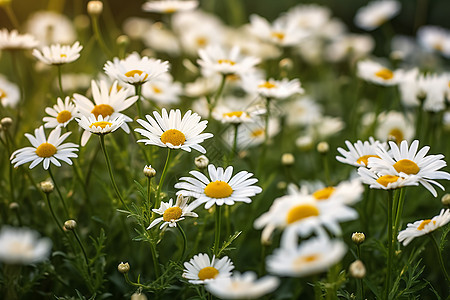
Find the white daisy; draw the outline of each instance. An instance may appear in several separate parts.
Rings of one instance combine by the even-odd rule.
[[[266,110],[259,105],[254,103],[254,96],[244,97],[232,97],[228,96],[220,99],[218,103],[214,108],[212,112],[212,117],[217,120],[223,123],[233,123],[238,124],[243,123],[254,122],[257,120],[257,116],[264,114]]]
[[[417,221],[413,223],[408,223],[407,228],[402,231],[398,233],[398,241],[403,243],[404,246],[408,245],[414,238],[430,233],[443,226],[450,222],[450,209],[442,209],[439,215],[435,216],[431,219]]]
[[[36,37],[42,45],[58,44],[71,44],[75,42],[76,38],[76,32],[73,21],[64,15],[53,11],[45,10],[47,11],[39,11],[32,14],[26,22],[26,31]]]
[[[27,34],[20,34],[15,29],[10,32],[5,28],[0,30],[0,50],[7,50],[26,49],[30,49],[36,47],[39,43],[33,35]]]
[[[111,61],[106,62],[103,69],[107,75],[122,82],[134,85],[135,84],[142,84],[157,77],[162,74],[168,71],[169,67],[169,62],[158,60],[145,56],[141,58],[137,52],[134,52],[122,60],[116,57]]]
[[[50,255],[52,244],[51,240],[48,238],[40,238],[38,232],[27,228],[17,228],[4,225],[1,229],[0,234],[0,260],[4,263],[13,265],[18,264],[23,264],[25,265],[40,262],[47,259]]]
[[[162,105],[175,104],[179,102],[180,96],[182,93],[182,86],[180,82],[174,82],[173,77],[168,73],[163,73],[158,77],[151,81],[144,83],[142,87],[142,94],[144,97]]]
[[[330,22],[332,14],[331,10],[327,7],[315,4],[299,4],[289,9],[284,16],[287,20],[287,22],[296,24],[298,28],[314,32],[320,31]]]
[[[27,133],[25,135],[32,145],[32,147],[27,147],[19,149],[12,153],[11,158],[11,163],[16,167],[29,162],[32,162],[29,167],[30,169],[42,162],[45,170],[49,168],[51,163],[59,167],[61,166],[60,159],[70,165],[72,165],[70,158],[74,158],[79,157],[73,152],[78,151],[79,144],[69,143],[61,144],[72,132],[67,132],[61,135],[61,127],[58,127],[51,131],[48,138],[46,138],[43,125],[38,128],[35,131],[35,136]]]
[[[235,74],[240,75],[251,71],[254,66],[260,62],[259,58],[248,56],[244,56],[240,55],[240,50],[237,46],[230,49],[232,50],[227,50],[217,45],[212,45],[198,51],[200,59],[196,61],[201,66],[205,76],[208,76],[217,73],[226,75]]]
[[[356,13],[354,21],[357,26],[365,30],[370,31],[375,29],[379,27],[383,24],[397,15],[400,11],[401,7],[401,3],[397,1],[391,0],[382,0],[378,1],[372,1],[367,5],[358,9]]]
[[[86,115],[81,115],[81,117],[76,119],[80,127],[84,129],[89,135],[93,133],[98,135],[103,134],[107,134],[113,132],[119,128],[122,127],[125,121],[123,115],[119,115],[114,118],[111,116],[106,116],[104,119],[101,114],[96,117],[93,113],[88,117],[84,116]],[[83,136],[82,138],[82,146],[83,144]],[[87,142],[86,140],[84,144]]]
[[[431,184],[433,184],[444,190],[444,187],[433,179],[443,179],[450,180],[450,174],[439,170],[447,165],[442,154],[436,155],[426,155],[431,147],[425,146],[418,151],[419,144],[419,140],[414,140],[408,148],[408,141],[401,141],[400,148],[395,142],[389,142],[390,150],[389,152],[383,148],[379,148],[377,153],[379,158],[373,157],[369,159],[368,167],[374,172],[383,175],[399,176],[405,178],[412,176],[436,197],[437,193]]]
[[[251,123],[246,123],[238,128],[237,146],[239,149],[243,149],[256,146],[264,143],[265,139],[265,127],[264,122],[249,122]],[[278,134],[281,130],[278,118],[270,118],[268,125],[268,132],[269,140]],[[232,142],[231,135],[229,135],[230,139],[230,145]]]
[[[419,28],[417,32],[417,39],[420,45],[421,45],[426,49],[430,51],[435,51],[442,54],[446,57],[450,57],[450,31],[442,27],[430,25],[426,25]]]
[[[360,78],[369,82],[380,85],[389,86],[398,84],[401,79],[403,72],[397,71],[393,71],[383,65],[379,63],[369,59],[365,59],[357,63],[357,73]]]
[[[336,156],[336,158],[339,162],[351,165],[356,167],[367,166],[369,157],[377,157],[376,152],[379,146],[387,147],[387,144],[374,139],[373,137],[369,137],[369,140],[363,142],[360,140],[352,144],[349,140],[345,141],[346,146],[350,150],[347,151],[340,147],[336,150],[343,156]]]
[[[363,167],[358,168],[358,174],[360,175],[362,183],[368,184],[370,188],[375,189],[382,189],[386,190],[397,189],[406,186],[418,186],[418,181],[416,177],[412,176],[406,178],[395,175],[391,175],[387,174],[383,175],[377,173],[372,170],[367,169]]]
[[[205,288],[213,295],[221,299],[260,299],[265,295],[274,291],[279,285],[280,281],[277,277],[271,276],[265,276],[257,280],[256,272],[249,271],[242,274],[235,272],[230,278],[221,278],[214,280],[208,281]]]
[[[371,53],[375,46],[375,42],[372,36],[367,34],[345,34],[345,35],[337,37],[331,41],[331,43],[327,45],[325,51],[325,55],[327,60],[333,62],[339,62],[345,59],[349,61],[355,61],[363,57],[367,56]]]
[[[347,249],[344,243],[339,240],[331,240],[322,236],[318,238],[313,238],[305,241],[299,246],[295,245],[298,243],[288,243],[277,249],[266,259],[267,269],[270,273],[276,274],[282,276],[299,277],[312,275],[326,271],[332,266],[342,260],[346,253]]]
[[[160,226],[160,230],[161,229],[169,227],[176,227],[178,222],[184,220],[184,216],[194,217],[198,217],[197,213],[192,212],[197,206],[192,203],[187,206],[188,197],[183,197],[180,193],[174,206],[173,199],[170,199],[168,203],[162,202],[160,208],[151,210],[154,212],[163,216],[154,220],[147,229],[149,229],[162,222],[164,223]]]
[[[395,111],[390,111],[388,112],[382,112],[377,118],[377,127],[375,131],[375,137],[381,141],[394,140],[398,143],[404,140],[409,141],[413,138],[415,134],[415,130],[414,123],[410,115],[404,115],[403,113]]]
[[[262,192],[261,188],[254,185],[259,179],[251,178],[253,174],[243,170],[232,177],[233,167],[229,165],[225,170],[221,167],[216,168],[212,163],[208,167],[209,178],[198,171],[192,171],[188,172],[194,177],[182,177],[179,182],[175,184],[175,188],[180,189],[177,193],[187,196],[191,196],[197,199],[192,203],[199,204],[205,203],[205,209],[208,209],[215,204],[219,206],[225,205],[233,205],[238,202],[252,203],[250,198]]]
[[[189,262],[185,262],[184,265],[185,268],[182,277],[188,279],[190,283],[195,284],[203,284],[208,282],[212,280],[216,280],[222,278],[231,277],[231,272],[234,268],[234,266],[230,259],[226,256],[220,259],[216,259],[214,255],[210,261],[208,254],[201,253],[194,256]]]
[[[185,92],[186,96],[193,98],[199,98],[203,96],[213,95],[218,89],[220,85],[221,80],[219,75],[215,75],[217,76],[198,77],[194,82],[186,83],[185,88]]]
[[[54,105],[53,108],[49,107],[45,108],[45,112],[51,117],[44,117],[42,122],[46,122],[44,125],[45,128],[54,128],[59,126],[66,127],[69,122],[78,116],[78,112],[75,106],[72,102],[70,97],[68,95],[63,102],[61,98],[57,97],[57,104]]]
[[[35,48],[32,53],[37,59],[46,64],[51,65],[60,65],[72,62],[76,60],[80,57],[80,52],[83,48],[77,40],[72,46],[56,44],[42,48],[42,52]]]
[[[163,107],[161,115],[156,111],[153,112],[154,118],[147,114],[146,117],[147,121],[140,119],[136,120],[145,129],[139,128],[134,130],[142,135],[147,139],[138,140],[137,142],[143,142],[147,145],[155,145],[161,147],[168,147],[172,149],[181,149],[190,152],[191,148],[203,153],[207,151],[198,143],[201,143],[206,139],[213,137],[213,134],[209,133],[200,133],[206,129],[208,121],[204,120],[200,121],[201,117],[195,113],[192,113],[189,109],[182,118],[180,109],[170,111],[169,115]]]
[[[11,82],[5,77],[1,75],[0,76],[0,97],[1,105],[4,107],[16,107],[20,99],[20,92],[19,87],[15,84]]]
[[[285,110],[287,114],[286,119],[287,124],[292,125],[308,126],[308,125],[316,123],[320,119],[322,115],[322,106],[318,104],[316,100],[308,96],[296,96],[290,101],[282,102],[285,106]]]
[[[145,2],[142,6],[142,10],[149,12],[154,12],[158,13],[169,14],[182,11],[187,11],[195,9],[199,4],[197,0],[162,0],[158,1],[151,1]]]
[[[289,97],[295,94],[303,94],[304,90],[301,86],[300,80],[296,79],[291,80],[284,78],[281,80],[273,80],[275,79],[264,80],[247,76],[243,78],[243,87],[248,93],[252,94],[256,93],[263,97],[267,98],[276,99],[284,99]]]

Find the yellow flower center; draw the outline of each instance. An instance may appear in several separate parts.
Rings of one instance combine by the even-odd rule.
[[[140,74],[141,76],[144,72],[140,70],[131,70],[127,72],[124,75],[128,77],[134,77],[136,74],[140,76]],[[146,80],[148,76],[148,74],[145,74],[144,79],[142,80]]]
[[[152,86],[153,92],[157,94],[163,93],[162,92],[162,90],[155,86]]]
[[[100,114],[104,118],[113,114],[114,112],[114,110],[110,105],[106,104],[98,104],[100,105],[95,105],[91,113],[95,115],[95,116],[97,119]]]
[[[377,155],[364,155],[357,159],[356,163],[361,164],[362,163],[364,163],[365,166],[369,165],[368,164],[368,160],[370,157],[374,157],[379,158],[379,156]]]
[[[233,190],[229,184],[223,181],[217,180],[218,181],[211,182],[205,187],[204,191],[206,196],[219,199],[220,198],[226,198],[230,196],[233,192]]]
[[[0,99],[7,97],[7,95],[5,91],[1,89],[0,90]]]
[[[223,117],[230,117],[230,118],[234,116],[238,117],[238,118],[242,116],[244,112],[242,111],[235,111],[233,112],[223,113]]]
[[[433,48],[438,51],[441,52],[443,51],[444,47],[443,48],[443,44],[440,40],[439,42],[434,43]]]
[[[298,267],[302,266],[302,265],[310,263],[316,261],[320,258],[320,255],[318,254],[311,254],[309,255],[301,256],[295,259],[294,261],[294,265]]]
[[[201,269],[198,274],[198,277],[200,280],[213,279],[219,274],[219,272],[216,268],[212,267],[206,267],[202,269]]]
[[[64,123],[68,121],[72,118],[72,115],[70,111],[64,110],[60,112],[59,112],[56,118],[57,122],[60,123]]]
[[[403,131],[397,128],[393,128],[389,133],[388,135],[389,139],[394,139],[394,140],[398,145],[404,138]]]
[[[416,163],[410,160],[406,159],[402,159],[402,160],[397,161],[393,166],[397,172],[402,172],[409,175],[412,174],[417,174],[420,170],[420,169]]]
[[[264,88],[271,89],[276,87],[276,85],[268,81],[267,81],[262,84],[258,85],[258,88]]]
[[[262,136],[264,134],[264,130],[262,129],[257,129],[251,132],[251,137],[255,138],[258,137]]]
[[[393,72],[390,70],[386,68],[383,68],[381,69],[375,73],[375,77],[376,76],[384,80],[388,80],[393,78],[394,76]]]
[[[203,37],[198,37],[196,40],[197,45],[201,47],[206,46],[207,42],[207,39]]]
[[[382,185],[386,187],[387,187],[389,183],[391,183],[395,182],[400,178],[399,176],[389,175],[384,175],[380,177],[375,181]]]
[[[176,129],[170,129],[166,131],[161,135],[161,142],[165,144],[168,143],[172,144],[174,146],[178,146],[183,145],[186,139],[184,134],[180,131]]]
[[[425,220],[423,220],[420,224],[417,229],[418,230],[420,231],[424,229],[425,226],[431,222],[433,222],[434,225],[436,222],[437,221],[433,221],[429,219]]]
[[[174,206],[176,207],[171,207],[165,210],[163,214],[163,220],[167,222],[169,222],[172,220],[176,220],[180,218],[182,214],[182,211],[180,207]]]
[[[56,147],[53,145],[49,143],[45,142],[40,145],[39,146],[35,151],[38,156],[44,158],[50,157],[54,155],[57,151]]]
[[[236,74],[230,74],[226,76],[227,81],[238,81],[240,78],[240,76]],[[449,85],[450,87],[450,82]]]
[[[234,65],[237,64],[233,61],[228,59],[219,59],[218,62],[220,64],[225,64]]]
[[[165,9],[164,12],[167,13],[173,13],[177,11],[176,8],[172,7],[169,7]]]
[[[271,36],[281,41],[285,38],[285,34],[281,32],[273,32],[272,31]]]
[[[112,126],[112,123],[111,122],[103,121],[97,121],[99,122],[95,122],[88,126],[91,128],[95,126],[96,127],[100,127],[104,129],[107,126]]]
[[[290,224],[303,219],[314,216],[318,216],[320,213],[316,206],[309,204],[303,204],[294,207],[290,209],[287,215],[286,220],[287,223]]]
[[[63,58],[67,58],[67,55],[65,54],[60,54],[60,57]]]
[[[329,198],[333,193],[335,190],[335,188],[333,187],[328,187],[321,189],[317,191],[312,194],[315,199],[318,200],[325,200]]]

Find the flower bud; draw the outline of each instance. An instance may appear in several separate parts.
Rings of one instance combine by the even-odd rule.
[[[196,157],[194,161],[195,166],[200,169],[203,169],[207,167],[209,163],[209,159],[204,155],[199,155],[201,156]]]
[[[349,267],[349,272],[351,276],[355,278],[360,279],[364,278],[366,274],[366,269],[364,265],[361,260],[355,260]]]
[[[286,189],[287,185],[288,184],[284,181],[279,181],[277,184],[277,188],[281,190],[282,190]]]
[[[130,268],[130,266],[128,262],[125,263],[121,262],[118,266],[118,271],[123,274],[125,274],[129,272]]]
[[[97,16],[101,14],[103,10],[103,4],[101,1],[91,0],[93,1],[89,1],[87,5],[87,11],[89,15],[93,16]]]
[[[133,295],[132,293],[131,300],[145,300],[149,299],[144,295],[146,294],[138,293],[134,293]]]
[[[321,142],[319,143],[318,143],[317,147],[317,151],[322,154],[326,154],[329,150],[329,144],[326,142]]]
[[[444,195],[441,199],[442,204],[446,206],[450,206],[450,194],[448,193]]]
[[[129,37],[126,35],[121,35],[116,39],[116,43],[120,46],[125,47],[129,45],[130,41]]]
[[[356,232],[352,234],[352,241],[357,245],[358,245],[362,244],[365,240],[365,235],[364,233],[360,233]]]
[[[284,153],[281,158],[281,161],[283,165],[287,166],[291,166],[295,163],[295,159],[293,155],[290,153]]]
[[[7,129],[11,126],[13,122],[12,118],[8,117],[5,117],[1,119],[0,123],[2,127],[2,128],[6,130]]]
[[[281,60],[280,59],[279,66],[281,69],[289,71],[290,70],[293,68],[293,63],[292,59],[289,58],[285,58]]]
[[[69,220],[65,221],[64,225],[64,229],[67,231],[71,231],[75,229],[77,225],[76,221],[74,220]]]
[[[47,194],[48,194],[52,192],[53,192],[54,188],[54,186],[52,182],[50,181],[43,181],[40,183],[40,187],[43,192]]]
[[[9,209],[12,210],[18,210],[19,208],[19,204],[17,202],[13,202],[9,204]]]
[[[152,178],[156,176],[156,171],[155,169],[151,167],[151,165],[148,166],[146,165],[143,170],[145,176],[149,178]]]

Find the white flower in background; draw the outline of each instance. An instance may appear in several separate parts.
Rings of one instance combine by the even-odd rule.
[[[380,85],[389,86],[398,84],[402,80],[401,75],[404,73],[397,71],[393,71],[381,64],[375,61],[368,59],[357,62],[357,73],[360,78],[369,82]]]
[[[256,83],[256,92],[263,97],[267,98],[276,99],[284,99],[289,97],[295,94],[303,94],[304,91],[299,80],[297,79],[290,80],[284,77],[282,80],[276,80],[272,79],[266,80],[262,80]]]
[[[260,119],[256,118],[260,115],[265,113],[266,109],[254,102],[255,98],[251,95],[246,97],[239,97],[229,96],[220,98],[217,104],[214,108],[212,112],[212,117],[217,120],[223,123],[233,123],[238,124],[243,123],[254,122]]]
[[[191,148],[203,153],[207,152],[200,144],[206,139],[213,137],[213,134],[209,133],[202,133],[202,131],[206,129],[208,121],[205,120],[201,121],[201,117],[197,114],[189,110],[181,118],[181,112],[179,109],[175,110],[170,110],[169,115],[164,107],[163,108],[161,115],[156,111],[153,112],[154,118],[149,115],[145,116],[147,121],[138,118],[137,122],[143,127],[134,130],[139,133],[147,139],[139,139],[137,142],[143,142],[147,145],[155,145],[161,147],[167,147],[173,149],[181,149],[190,153]]]
[[[442,27],[430,25],[426,25],[419,28],[417,32],[417,39],[419,44],[429,51],[434,51],[440,53],[446,57],[450,57],[450,30],[446,29]]]
[[[6,28],[0,29],[0,50],[9,50],[30,49],[36,47],[39,43],[33,35],[27,34],[19,34],[17,30],[11,30],[9,33]]]
[[[401,188],[407,186],[417,186],[419,183],[416,177],[412,176],[406,178],[395,175],[388,175],[390,174],[383,175],[366,168],[361,167],[357,169],[360,176],[362,182],[368,185],[373,189],[381,189],[388,190]]]
[[[91,74],[83,73],[63,73],[61,76],[61,81],[65,91],[72,91],[87,90],[89,87],[91,82],[92,76]],[[59,89],[58,77],[54,79],[54,85],[55,89]]]
[[[89,133],[89,138],[91,134],[104,135],[113,132],[119,128],[121,128],[125,122],[124,115],[119,115],[114,118],[110,116],[103,117],[101,114],[97,116],[93,114],[87,117],[83,115],[79,118],[75,118],[81,128],[85,129],[85,133]],[[87,141],[83,134],[81,144],[84,145],[88,142]]]
[[[164,229],[168,227],[176,227],[178,222],[184,220],[186,216],[191,217],[199,217],[196,213],[192,212],[197,206],[192,203],[188,205],[187,202],[189,199],[188,197],[184,197],[179,193],[175,204],[173,204],[173,199],[170,199],[169,202],[161,202],[161,206],[157,209],[152,209],[152,211],[163,216],[158,218],[157,218],[151,223],[147,229],[149,229],[162,222],[164,223],[160,227],[160,229]]]
[[[174,82],[172,76],[168,73],[164,73],[151,81],[149,81],[143,84],[142,89],[142,95],[146,98],[151,100],[161,105],[175,104],[179,102],[182,91],[182,86],[180,82]]]
[[[186,83],[184,88],[186,96],[193,98],[199,98],[205,96],[211,95],[216,92],[220,85],[221,79],[219,75],[214,76],[198,77],[194,82]]]
[[[420,220],[413,223],[408,223],[407,228],[402,231],[398,233],[398,241],[403,243],[404,246],[407,246],[414,238],[425,235],[438,229],[450,222],[450,209],[441,209],[440,214],[432,218],[433,219]]]
[[[340,147],[336,150],[343,156],[336,156],[336,158],[339,162],[351,165],[357,167],[364,167],[368,165],[368,159],[371,157],[378,157],[376,153],[379,146],[380,147],[387,147],[387,144],[374,139],[373,137],[369,137],[369,140],[363,142],[360,140],[352,144],[349,140],[345,141],[346,146],[347,144],[348,151]]]
[[[80,52],[83,48],[77,40],[72,46],[56,44],[49,46],[43,47],[41,51],[34,49],[32,53],[37,59],[46,64],[51,65],[59,65],[68,63],[72,62],[76,60],[80,57]]]
[[[369,4],[358,9],[355,16],[354,21],[358,27],[368,31],[374,30],[393,18],[399,13],[401,8],[401,4],[399,1],[391,0],[380,0],[368,2]]]
[[[0,97],[1,105],[4,107],[11,107],[15,108],[19,102],[20,98],[20,92],[19,87],[15,84],[11,82],[5,77],[1,75],[0,76]]]
[[[159,76],[168,71],[169,67],[169,63],[166,61],[157,60],[146,56],[142,57],[135,51],[124,59],[120,59],[116,57],[112,61],[107,61],[104,66],[105,73],[112,78],[124,83],[133,84],[142,84]]]
[[[231,272],[234,268],[234,266],[230,259],[226,255],[220,259],[216,259],[214,255],[211,260],[207,254],[201,253],[196,255],[191,259],[187,262],[184,263],[184,271],[181,277],[188,279],[190,283],[195,284],[203,284],[213,280],[230,277],[232,275]]]
[[[50,239],[46,237],[44,238],[40,238],[39,233],[33,230],[26,228],[17,228],[4,225],[1,229],[0,234],[0,260],[4,263],[13,265],[18,264],[22,264],[26,265],[43,261],[49,257],[51,251],[52,243]]]
[[[44,126],[40,126],[39,128],[35,129],[34,136],[27,133],[25,135],[32,145],[32,147],[27,147],[19,149],[13,152],[10,159],[15,168],[28,162],[32,162],[29,167],[31,169],[42,162],[45,170],[49,168],[51,163],[59,167],[61,166],[60,159],[70,165],[72,165],[70,158],[74,158],[79,157],[73,152],[78,151],[79,144],[69,143],[62,144],[67,137],[71,134],[71,132],[67,132],[61,135],[61,127],[58,127],[51,131],[47,140],[44,130]]]
[[[420,105],[419,97],[425,97],[425,92],[421,90],[418,84],[419,70],[418,68],[414,68],[410,70],[404,71],[402,78],[398,85],[401,97],[402,104],[408,107],[416,107]]]
[[[237,202],[251,203],[253,201],[250,198],[262,192],[261,187],[253,185],[259,180],[251,177],[254,175],[246,171],[241,171],[233,176],[233,166],[228,166],[225,170],[221,167],[216,168],[213,164],[208,165],[208,172],[209,178],[202,173],[196,170],[188,172],[194,177],[181,177],[179,182],[174,185],[175,189],[181,189],[176,193],[187,196],[191,196],[197,199],[191,205],[200,205],[205,203],[205,209],[208,209],[214,205],[220,206],[225,205],[233,205]]]
[[[283,102],[285,110],[287,114],[286,122],[290,125],[294,125],[307,126],[315,123],[322,118],[322,106],[309,96],[295,96],[291,100]]]
[[[157,1],[150,1],[146,2],[142,5],[142,9],[147,12],[153,12],[165,14],[170,14],[182,11],[187,11],[194,10],[199,4],[197,0],[161,0]]]
[[[238,130],[237,145],[238,149],[244,149],[249,147],[253,147],[262,144],[265,140],[265,123],[261,120],[253,122],[249,123],[245,123],[243,126],[239,126]],[[281,130],[278,118],[270,118],[268,124],[268,134],[269,140],[277,135]],[[232,144],[232,139],[230,139],[230,144]]]
[[[66,127],[68,123],[76,117],[78,117],[78,112],[70,97],[67,96],[64,101],[58,97],[57,100],[57,104],[54,105],[53,108],[49,107],[45,108],[45,112],[51,117],[44,117],[42,122],[46,122],[44,125],[45,128],[54,128],[59,126]]]
[[[398,144],[403,140],[409,141],[413,138],[415,134],[415,130],[414,123],[410,115],[405,115],[400,112],[394,111],[390,111],[381,113],[378,117],[377,123],[377,127],[375,131],[375,136],[379,141],[395,140]]]
[[[26,31],[36,37],[39,42],[43,45],[58,44],[71,44],[75,42],[76,38],[76,31],[73,23],[67,16],[51,11],[39,11],[32,14],[26,22]]]
[[[198,52],[200,59],[197,60],[198,64],[200,65],[205,76],[208,76],[217,73],[228,75],[235,74],[240,75],[249,72],[260,62],[259,58],[248,56],[241,56],[239,47],[234,47],[229,50],[223,48],[217,45],[213,45],[199,50]]]
[[[375,46],[375,42],[371,35],[365,34],[345,34],[345,35],[336,37],[332,40],[330,44],[326,45],[325,54],[326,60],[333,62],[339,62],[345,59],[352,61],[354,61],[367,56],[372,52]]]
[[[334,135],[338,133],[345,128],[345,124],[341,118],[337,117],[326,116],[322,116],[313,124],[307,128],[307,135],[313,136],[316,141],[321,141],[325,140]]]
[[[339,240],[333,240],[323,236],[316,238],[312,238],[302,242],[298,247],[296,238],[292,238],[292,241],[286,242],[282,247],[275,250],[266,260],[267,270],[271,273],[282,276],[297,277],[307,276],[317,274],[326,271],[332,266],[342,260],[347,251],[345,244]]]
[[[180,53],[180,46],[176,35],[172,31],[166,28],[162,23],[158,22],[149,26],[143,33],[139,38],[141,38],[146,46],[156,51],[161,52],[167,53],[175,56]],[[133,31],[133,28],[129,29]]]
[[[320,33],[323,29],[330,21],[331,16],[331,12],[329,8],[320,5],[314,4],[299,4],[289,9],[282,17],[287,23],[295,25],[297,28],[308,31],[312,32],[313,34]]]
[[[263,296],[276,290],[280,283],[280,280],[274,276],[265,276],[257,280],[257,276],[255,272],[248,271],[242,274],[236,272],[230,277],[208,281],[205,288],[213,295],[221,299],[261,299]]]
[[[257,57],[261,59],[262,61],[270,59],[274,59],[279,58],[282,53],[282,49],[276,45],[267,41],[264,41],[250,33],[250,29],[248,25],[244,25],[237,28],[228,28],[224,33],[223,37],[224,41],[222,43],[229,47],[237,46],[241,49],[241,53],[251,56]]]
[[[123,32],[131,39],[136,40],[143,39],[146,34],[154,24],[152,22],[145,18],[134,17],[130,17],[126,19],[125,19],[122,25]]]
[[[419,140],[414,140],[408,148],[408,142],[404,140],[400,144],[400,146],[393,142],[389,142],[390,150],[389,152],[383,148],[379,148],[377,153],[379,158],[373,157],[369,159],[368,167],[372,171],[378,174],[383,175],[399,176],[405,178],[411,176],[431,192],[436,198],[437,194],[431,183],[445,190],[442,185],[435,181],[435,179],[441,179],[450,180],[450,174],[439,170],[447,165],[442,154],[436,155],[426,155],[431,147],[425,146],[419,150]]]

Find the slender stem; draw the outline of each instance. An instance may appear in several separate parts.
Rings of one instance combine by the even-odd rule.
[[[156,246],[153,242],[150,242],[150,246],[152,258],[153,261],[155,274],[156,278],[159,278],[160,276],[160,271],[159,262],[157,257],[157,253]]]
[[[147,181],[147,203],[146,208],[150,208],[152,207],[151,204],[151,179],[153,178],[149,177]]]
[[[399,229],[400,223],[401,218],[404,204],[405,194],[405,188],[400,188],[399,193],[399,197],[397,207],[395,220],[394,225],[394,231],[393,236],[395,242],[396,240],[397,234]]]
[[[219,87],[210,104],[209,111],[208,119],[212,118],[211,117],[212,111],[215,107],[223,91],[226,81],[226,76],[228,75],[223,74],[222,77],[222,79]]]
[[[230,155],[229,162],[228,164],[232,163],[234,159],[236,153],[237,147],[238,134],[238,130],[240,123],[235,123],[234,126],[234,133],[233,144]]]
[[[99,26],[98,21],[98,16],[92,16],[92,23],[94,34],[99,44],[100,48],[102,48],[102,50],[107,57],[111,57],[112,55],[111,51],[109,50],[104,41],[101,35]]]
[[[127,273],[124,273],[125,281],[129,284],[133,286],[135,286],[141,288],[149,288],[148,286],[138,283],[132,282],[129,278]]]
[[[83,253],[84,258],[86,263],[89,275],[91,275],[91,273],[89,261],[84,247],[75,229],[72,230],[72,231]]]
[[[182,236],[183,240],[183,248],[182,253],[180,257],[180,261],[183,261],[186,251],[187,247],[187,239],[184,231],[180,225],[181,224],[177,224],[176,228],[177,227],[179,231]]]
[[[259,163],[257,171],[257,175],[258,174],[262,175],[261,172],[264,165],[264,162],[268,145],[269,137],[269,128],[270,110],[270,106],[271,98],[266,98],[266,107],[265,122],[264,137],[265,137],[262,150],[261,152],[261,156],[259,159]]]
[[[331,185],[330,173],[329,169],[329,165],[327,155],[326,153],[321,153],[323,164],[325,176],[326,181],[328,185]]]
[[[49,208],[53,218],[56,224],[57,228],[61,231],[63,235],[65,234],[62,228],[62,226],[55,213],[53,209],[50,201],[50,197],[48,193],[45,193],[46,198],[47,202]]]
[[[215,218],[215,235],[214,250],[214,254],[217,255],[218,255],[220,246],[220,240],[221,222],[221,206],[218,206],[216,203]]]
[[[388,190],[388,243],[387,266],[386,276],[385,291],[385,300],[389,299],[390,286],[392,266],[393,252],[393,226],[392,222],[393,216],[392,209],[393,211],[393,192],[392,190]]]
[[[61,65],[57,65],[58,75],[58,80],[60,92],[62,99],[64,96],[64,94],[62,84],[62,72],[61,68],[62,69]]]
[[[106,150],[104,139],[104,135],[102,134],[99,135],[100,139],[100,142],[102,150],[104,154],[107,165],[108,170],[112,184],[117,195],[123,206],[129,211],[128,207],[124,201],[122,197],[115,181],[111,166],[108,154]]]
[[[161,189],[165,179],[168,168],[169,162],[170,160],[171,150],[172,149],[168,148],[167,156],[164,168],[158,185],[156,197],[155,202],[155,208],[159,208],[160,206],[161,200],[160,195]]]
[[[138,98],[136,102],[137,109],[139,118],[143,119],[141,109],[140,103],[141,105],[141,91],[142,85],[140,84],[136,84],[134,85],[135,89],[135,93],[138,97]]]
[[[448,283],[450,284],[450,279],[449,275],[446,270],[440,249],[436,239],[433,234],[434,233],[430,233],[429,235],[433,245],[437,253],[439,262],[442,272],[444,275]]]
[[[5,10],[11,22],[16,29],[19,29],[20,27],[20,25],[16,16],[13,10],[12,9],[10,4],[4,6],[4,10]]]
[[[66,215],[70,218],[70,215],[64,199],[60,190],[57,184],[53,174],[51,170],[51,167],[49,167],[48,170],[50,176],[52,180],[58,195],[63,205],[64,210]]]

